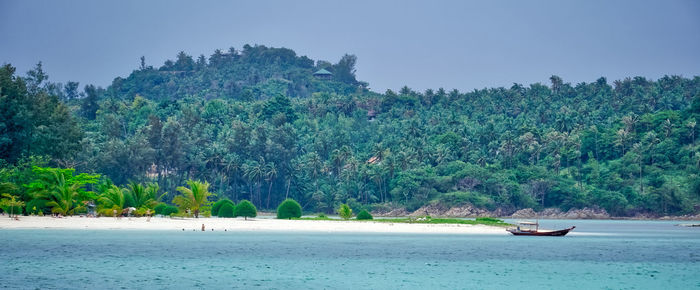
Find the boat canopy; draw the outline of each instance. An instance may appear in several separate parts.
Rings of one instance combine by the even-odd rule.
[[[523,221],[519,221],[518,224],[525,225],[538,225],[538,223],[537,222]]]

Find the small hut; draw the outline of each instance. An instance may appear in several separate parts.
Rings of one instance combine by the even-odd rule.
[[[325,69],[321,69],[312,74],[314,77],[318,79],[329,80],[332,78],[332,73]]]
[[[367,112],[367,118],[369,122],[375,121],[376,117],[377,114],[375,110],[371,109]]]

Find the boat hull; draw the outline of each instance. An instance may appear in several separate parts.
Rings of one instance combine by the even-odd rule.
[[[559,230],[549,231],[520,231],[513,229],[508,229],[507,231],[517,236],[564,236],[569,233],[569,232],[575,228],[575,226],[572,226],[571,228]]]

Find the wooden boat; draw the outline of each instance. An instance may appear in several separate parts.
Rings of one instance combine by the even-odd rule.
[[[531,236],[563,236],[569,233],[572,230],[576,227],[574,225],[570,228],[559,230],[543,230],[539,229],[539,222],[529,222],[523,221],[518,223],[517,227],[511,227],[506,230],[514,235]]]

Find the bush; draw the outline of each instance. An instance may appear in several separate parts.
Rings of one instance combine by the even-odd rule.
[[[218,210],[218,217],[229,218],[233,218],[234,216],[234,207],[233,202],[229,202],[231,203],[222,203],[222,204]]]
[[[245,217],[246,221],[248,217],[256,217],[257,215],[257,211],[256,207],[249,201],[247,200],[243,200],[235,207],[234,216],[237,217]]]
[[[346,204],[341,204],[338,210],[338,215],[339,213],[340,217],[346,220],[351,218],[352,216],[352,209]]]
[[[154,211],[156,215],[162,215],[163,210],[167,207],[167,204],[163,203],[160,203],[154,207]]]
[[[166,205],[163,209],[161,213],[161,214],[165,216],[169,216],[173,214],[177,214],[179,211],[180,210],[176,207],[171,205]]]
[[[286,219],[297,218],[301,217],[301,207],[298,202],[297,202],[292,199],[286,199],[278,206],[277,213],[277,219]]]
[[[356,219],[361,220],[372,220],[373,218],[373,216],[366,210],[361,210],[357,215]]]
[[[235,205],[231,200],[227,199],[221,199],[216,202],[215,202],[213,206],[212,205],[211,214],[214,216],[219,216],[219,212],[221,207],[225,204],[230,204],[232,209],[235,208]]]

